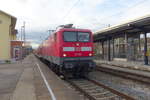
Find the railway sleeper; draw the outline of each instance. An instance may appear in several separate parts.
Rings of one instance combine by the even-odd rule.
[[[116,95],[114,95],[112,96],[100,98],[96,98],[96,100],[117,100],[115,98],[119,96]]]
[[[91,95],[95,96],[102,95],[110,93],[110,91],[105,91],[103,92],[91,93]]]
[[[98,88],[100,87],[94,86],[96,87],[88,87],[83,89],[88,90],[94,89],[97,90],[103,90]]]

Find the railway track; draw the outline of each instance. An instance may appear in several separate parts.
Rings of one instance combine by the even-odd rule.
[[[102,83],[96,81],[88,78],[80,79],[71,79],[65,78],[66,81],[70,83],[73,87],[83,94],[85,98],[84,100],[87,100],[88,97],[88,100],[136,100],[136,99],[126,94],[114,89],[107,86]]]
[[[93,80],[86,78],[84,79],[67,79],[67,81],[79,91],[84,95],[84,97],[88,98],[90,100],[135,100],[135,99],[125,94],[111,88],[94,80]]]
[[[97,65],[96,70],[99,71],[111,74],[117,76],[129,79],[137,81],[147,83],[145,84],[150,84],[150,77],[146,76],[147,75],[142,75],[139,73],[129,72],[124,70],[120,70],[116,69],[118,70],[114,69],[101,66],[100,67],[98,66]]]

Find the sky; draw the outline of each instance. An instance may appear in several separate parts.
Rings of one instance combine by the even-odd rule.
[[[121,23],[128,20],[137,18],[146,15],[150,14],[150,0],[0,0],[0,10],[4,11],[18,18],[17,19],[16,30],[17,28],[19,33],[18,36],[19,39],[20,35],[20,31],[24,21],[26,22],[26,40],[31,42],[31,43],[34,49],[35,48],[49,35],[48,30],[55,30],[58,25],[73,23],[75,27],[91,29],[94,32],[102,29],[106,27]]]

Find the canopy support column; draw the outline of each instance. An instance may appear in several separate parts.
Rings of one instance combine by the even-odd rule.
[[[147,34],[148,33],[144,32],[144,40],[145,38],[144,47],[144,64],[147,65],[148,65],[148,61],[147,50]]]
[[[102,43],[102,57],[104,61],[104,41],[100,42]]]
[[[108,37],[108,61],[111,61],[110,54],[110,37]]]
[[[124,35],[125,39],[125,54],[127,61],[128,59],[128,36],[126,32],[125,33]]]

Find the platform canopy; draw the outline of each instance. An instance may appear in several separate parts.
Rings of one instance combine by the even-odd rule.
[[[100,41],[98,40],[103,39],[105,38],[116,34],[125,33],[132,33],[130,34],[134,33],[132,34],[137,33],[146,32],[146,33],[150,32],[150,15],[147,15],[133,20],[131,20],[127,22],[123,23],[113,26],[105,28],[94,33],[94,41]]]

